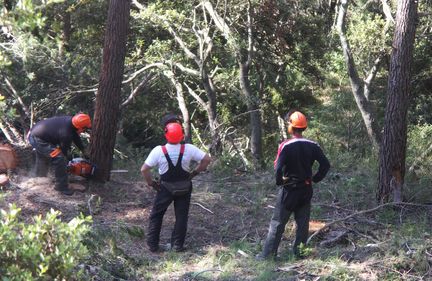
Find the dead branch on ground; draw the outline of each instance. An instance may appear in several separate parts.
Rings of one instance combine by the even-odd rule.
[[[390,203],[386,203],[375,207],[374,208],[356,212],[343,218],[335,220],[331,222],[326,224],[326,225],[319,229],[315,232],[308,238],[307,243],[309,243],[315,236],[319,234],[324,230],[332,225],[342,222],[354,217],[364,214],[376,211],[382,208],[389,206],[406,206],[427,207],[432,207],[432,205],[428,205],[412,203],[396,202],[398,203],[391,202]]]

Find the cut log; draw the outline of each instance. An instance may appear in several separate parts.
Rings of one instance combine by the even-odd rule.
[[[3,174],[0,174],[0,186],[4,186],[8,184],[9,183],[9,179],[7,175]]]
[[[0,144],[0,171],[6,171],[10,169],[15,169],[18,163],[17,156],[14,150],[11,145],[5,144]]]

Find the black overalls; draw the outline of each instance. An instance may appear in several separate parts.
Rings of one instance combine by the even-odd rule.
[[[164,214],[172,201],[174,201],[175,219],[175,224],[171,239],[171,247],[175,250],[182,250],[187,230],[188,215],[192,188],[192,184],[189,192],[185,195],[175,196],[170,193],[162,184],[161,189],[157,192],[149,220],[149,228],[147,238],[147,244],[149,247],[150,251],[157,251],[159,245],[160,233]],[[169,156],[165,146],[161,146],[168,163],[168,171],[161,175],[161,181],[174,182],[189,179],[190,173],[183,170],[181,164],[183,156],[185,145],[181,144],[180,154],[176,166],[174,166]]]

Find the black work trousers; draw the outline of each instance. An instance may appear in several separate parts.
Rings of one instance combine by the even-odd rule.
[[[175,219],[175,223],[171,238],[171,247],[174,249],[182,249],[184,244],[187,230],[188,216],[191,197],[191,192],[180,196],[173,196],[165,187],[161,186],[161,188],[157,193],[153,205],[149,220],[149,227],[147,237],[147,244],[151,251],[155,251],[159,248],[160,233],[164,214],[171,203],[174,202]]]
[[[51,157],[50,154],[56,147],[56,146],[41,139],[30,135],[28,139],[30,143],[36,152],[36,161],[34,171],[34,176],[41,177],[47,177],[49,167],[51,163],[54,169],[55,179],[55,189],[60,190],[64,190],[68,189],[67,158],[61,153],[55,157]]]
[[[293,247],[293,251],[296,256],[301,256],[299,249],[300,244],[306,244],[308,236],[311,205],[311,199],[313,194],[312,185],[303,185],[299,187],[292,188],[288,187],[281,187],[278,194],[276,205],[270,224],[267,236],[261,256],[265,257],[272,255],[276,256],[279,245],[287,223],[292,213],[294,213],[294,217],[296,224],[296,237]]]

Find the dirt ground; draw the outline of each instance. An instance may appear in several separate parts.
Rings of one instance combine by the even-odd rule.
[[[64,195],[56,191],[51,178],[35,178],[29,177],[27,171],[20,171],[11,176],[11,185],[2,191],[4,198],[0,203],[0,209],[7,208],[8,204],[14,203],[21,208],[24,219],[29,220],[35,215],[44,214],[52,208],[61,211],[63,220],[67,221],[77,216],[81,213],[92,215],[94,226],[115,226],[120,224],[131,227],[136,226],[142,228],[145,234],[148,224],[148,219],[155,193],[146,186],[143,181],[127,181],[123,175],[118,176],[114,175],[110,181],[104,184],[93,183],[78,177],[70,177],[70,185],[80,185],[85,187],[85,192],[76,192],[71,196]],[[259,239],[265,234],[270,216],[272,206],[264,206],[264,214],[257,219],[255,208],[250,208],[254,203],[247,196],[247,190],[241,177],[234,179],[221,181],[213,179],[210,174],[199,175],[194,183],[194,190],[192,196],[189,216],[187,241],[185,246],[192,251],[208,245],[223,245],[237,240],[252,239]],[[175,219],[172,203],[164,217],[161,235],[161,244],[168,244]],[[131,245],[123,245],[128,256],[143,255],[152,255],[145,247],[144,238]],[[234,194],[218,193],[216,185],[222,185],[236,190]]]
[[[122,255],[131,260],[141,260],[140,265],[147,263],[152,275],[133,279],[106,279],[98,277],[92,280],[219,280],[221,262],[228,257],[243,268],[231,268],[234,275],[220,280],[255,280],[261,270],[269,270],[273,272],[270,279],[260,278],[262,280],[316,280],[317,276],[325,276],[327,270],[331,274],[342,274],[346,271],[357,272],[358,280],[380,280],[380,270],[376,267],[386,262],[378,257],[385,256],[385,250],[393,234],[385,232],[386,226],[367,217],[344,221],[342,225],[332,227],[317,240],[310,258],[299,262],[266,264],[272,268],[249,268],[263,265],[255,263],[253,258],[266,235],[276,193],[271,174],[240,174],[224,178],[218,177],[210,173],[200,175],[195,179],[190,208],[187,239],[185,244],[187,251],[178,257],[172,256],[169,252],[153,254],[146,249],[145,236],[155,191],[148,189],[142,180],[132,181],[127,174],[114,174],[109,182],[102,184],[94,183],[78,177],[69,178],[71,183],[85,188],[85,192],[76,192],[71,196],[64,195],[54,190],[52,180],[48,178],[30,178],[26,171],[17,171],[11,175],[11,183],[0,191],[4,195],[0,201],[0,209],[4,209],[12,202],[22,209],[23,218],[30,222],[34,215],[44,214],[52,208],[61,211],[63,220],[68,221],[82,213],[92,216],[94,229],[103,230],[116,234],[115,229],[138,232],[123,240],[121,235],[116,238],[117,247],[121,250]],[[321,209],[319,217],[335,219],[349,215],[349,211],[336,206],[318,203],[321,195],[317,189],[314,205]],[[160,243],[165,245],[169,242],[175,219],[172,204],[164,217]],[[295,231],[291,220],[280,246],[286,260]],[[229,247],[246,241],[246,251],[230,252]],[[320,259],[326,256],[337,255],[340,264],[338,268],[326,258]],[[311,221],[312,232],[323,226],[323,221]],[[163,265],[171,264],[180,258],[179,268],[167,269]],[[208,279],[197,278],[199,273],[211,271],[212,277]],[[294,279],[285,279],[292,275]],[[406,274],[396,271],[398,275]],[[98,265],[96,260],[92,265]],[[94,276],[100,273],[96,270]]]

